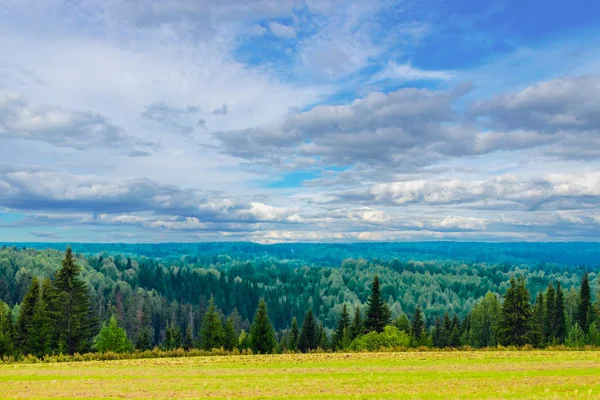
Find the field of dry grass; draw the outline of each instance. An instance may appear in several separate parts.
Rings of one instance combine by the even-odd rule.
[[[41,364],[12,364],[0,365],[0,399],[77,398],[151,398],[155,399],[198,398],[409,398],[422,399],[469,398],[473,399],[520,398],[549,399],[600,398],[600,352],[569,352],[529,351],[525,352],[426,352],[249,356],[232,356]]]

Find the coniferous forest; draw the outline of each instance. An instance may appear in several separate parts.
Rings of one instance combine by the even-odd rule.
[[[600,346],[600,304],[596,295],[598,266],[588,262],[599,252],[596,244],[534,244],[432,243],[352,245],[314,245],[304,244],[265,246],[248,243],[205,244],[115,245],[83,244],[59,250],[44,244],[3,245],[0,250],[0,354],[1,358],[97,352],[129,352],[137,350],[211,349],[258,353],[326,351],[354,351],[417,347],[445,348],[515,346],[547,347],[564,345],[571,347]],[[580,252],[563,254],[560,247]]]

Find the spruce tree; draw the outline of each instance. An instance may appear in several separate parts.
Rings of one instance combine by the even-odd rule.
[[[556,339],[556,330],[555,326],[556,320],[556,293],[554,287],[552,283],[550,283],[546,291],[545,300],[544,325],[544,339],[546,344],[553,344]]]
[[[320,339],[318,347],[322,350],[328,350],[330,347],[329,339],[327,335],[326,331],[323,325],[321,324],[320,323],[319,330],[319,335]]]
[[[32,354],[32,349],[28,349],[29,339],[29,335],[32,324],[33,317],[36,309],[36,305],[40,297],[40,286],[37,277],[34,277],[31,281],[20,306],[20,310],[17,322],[17,346],[23,354]]]
[[[566,336],[566,330],[567,332],[566,323],[564,297],[563,291],[561,287],[560,282],[557,282],[556,296],[555,319],[554,325],[555,333],[555,338],[558,343],[564,343]]]
[[[289,338],[288,348],[292,351],[297,351],[298,349],[300,333],[296,317],[295,316],[292,320],[291,328]]]
[[[12,319],[11,310],[7,304],[0,300],[0,358],[8,355],[12,355],[14,351],[13,332],[13,326]]]
[[[250,335],[251,347],[254,354],[268,354],[272,353],[274,348],[275,348],[276,342],[272,325],[268,317],[266,302],[261,298],[251,329]]]
[[[544,330],[544,323],[545,303],[543,293],[539,292],[538,296],[536,297],[536,301],[533,308],[530,331],[529,339],[529,343],[536,347],[540,348],[544,346],[545,339]]]
[[[388,306],[381,298],[379,279],[377,275],[374,276],[372,287],[372,292],[367,302],[367,310],[364,331],[366,332],[374,331],[379,333],[383,331],[385,327],[388,323],[390,318],[390,312]]]
[[[433,346],[439,348],[443,348],[444,346],[442,340],[441,342],[442,332],[442,324],[441,320],[439,316],[435,318],[434,327],[432,333],[432,338]]]
[[[362,334],[363,330],[363,324],[360,309],[358,305],[355,310],[354,317],[353,321],[350,327],[350,340],[353,340]]]
[[[413,339],[415,343],[421,343],[423,337],[425,333],[425,325],[422,314],[420,306],[417,305],[412,321],[411,326],[411,334]],[[450,332],[447,332],[446,335],[450,335]]]
[[[320,334],[317,323],[314,317],[312,310],[309,310],[306,314],[304,322],[301,331],[299,339],[299,350],[303,352],[307,352],[318,348],[320,341]]]
[[[224,330],[224,342],[223,346],[225,350],[232,351],[237,345],[237,336],[235,330],[234,323],[232,317],[229,317],[226,322]]]
[[[152,348],[152,340],[149,328],[143,328],[138,337],[136,344],[136,349],[142,351],[151,350]]]
[[[4,278],[0,278],[0,302],[4,302],[8,305],[12,304],[12,298],[9,287],[5,279]]]
[[[211,350],[214,348],[220,348],[223,344],[224,336],[222,323],[214,303],[214,298],[211,297],[208,308],[203,318],[200,334],[201,340],[201,347],[206,350]]]
[[[28,335],[24,346],[27,350],[27,353],[42,357],[51,354],[53,351],[53,323],[49,309],[49,306],[46,301],[47,296],[42,295],[44,290],[52,290],[52,286],[47,284],[43,285],[42,290],[36,302],[33,315],[28,328]]]
[[[62,263],[62,267],[57,271],[54,283],[60,315],[58,327],[58,336],[60,343],[60,347],[70,354],[77,352],[83,352],[89,349],[89,346],[94,333],[94,328],[96,325],[96,319],[91,311],[90,304],[90,299],[87,287],[80,276],[81,272],[81,267],[76,263],[70,245],[66,249]]]
[[[184,349],[188,351],[194,348],[194,340],[192,332],[192,327],[189,323],[186,329],[186,336],[184,340],[183,347]]]
[[[590,321],[591,311],[591,293],[588,274],[584,273],[581,283],[579,302],[578,306],[577,315],[577,321],[581,329],[585,333],[587,333]]]
[[[334,335],[333,347],[337,349],[343,349],[349,342],[349,337],[350,319],[346,304],[344,303],[342,313],[338,322],[337,330]]]
[[[514,277],[510,279],[510,285],[505,296],[502,308],[502,317],[500,325],[500,337],[502,344],[507,345],[523,346],[527,341],[530,328],[532,313],[529,293],[526,288],[524,278],[520,277],[517,281]]]

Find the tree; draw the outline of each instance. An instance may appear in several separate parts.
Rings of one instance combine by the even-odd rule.
[[[476,304],[472,311],[470,321],[469,344],[475,347],[492,347],[498,345],[498,328],[501,317],[501,307],[496,295],[489,291],[480,302]]]
[[[295,316],[292,320],[291,328],[289,337],[289,341],[288,348],[292,351],[297,351],[299,342],[300,333],[296,317]]]
[[[142,351],[151,350],[152,348],[152,340],[149,328],[144,328],[138,337],[135,348]]]
[[[553,344],[556,340],[556,329],[555,325],[556,321],[556,307],[557,303],[556,298],[556,293],[554,287],[552,283],[550,283],[546,291],[545,300],[544,325],[544,339],[547,344]]]
[[[517,281],[513,276],[510,280],[510,285],[505,296],[502,308],[502,317],[500,325],[500,337],[502,344],[507,345],[523,346],[527,341],[530,328],[532,313],[529,293],[526,288],[524,278],[520,277]]]
[[[350,339],[352,340],[361,335],[363,330],[363,325],[361,315],[360,308],[357,306],[355,310],[354,318],[352,323],[350,327]]]
[[[214,303],[214,297],[211,297],[208,308],[203,318],[200,334],[201,340],[201,347],[206,350],[211,350],[214,348],[220,348],[223,344],[223,340],[224,340],[222,323]]]
[[[425,335],[425,325],[422,314],[420,306],[417,306],[414,313],[411,325],[411,334],[416,344],[421,344],[422,340]]]
[[[545,304],[542,292],[539,292],[538,296],[536,297],[536,301],[533,308],[529,338],[529,342],[535,347],[543,347],[545,341],[544,338],[544,320]]]
[[[406,314],[402,314],[396,319],[395,324],[399,331],[403,331],[407,333],[407,334],[410,333],[410,322]]]
[[[224,330],[224,342],[223,346],[226,351],[232,351],[237,345],[237,336],[235,330],[233,318],[229,317],[226,322]]]
[[[0,300],[0,358],[7,355],[12,355],[14,350],[13,335],[13,328],[11,310],[6,303]]]
[[[163,346],[165,350],[173,350],[182,347],[182,337],[181,332],[179,326],[172,322],[167,328],[165,334],[165,340]]]
[[[29,325],[27,338],[24,347],[27,353],[42,357],[51,354],[54,348],[53,335],[53,323],[51,307],[53,306],[53,297],[52,293],[53,289],[50,281],[47,278],[42,285],[41,291],[34,307],[34,312]]]
[[[366,319],[364,329],[366,334],[371,331],[382,332],[385,327],[388,323],[390,318],[390,312],[387,305],[381,298],[379,279],[377,275],[374,276],[372,287],[372,291],[371,295],[367,301],[367,308]]]
[[[192,332],[192,327],[189,323],[186,329],[186,336],[183,344],[183,348],[188,351],[194,348],[194,340]]]
[[[261,298],[251,329],[250,335],[251,343],[251,347],[254,353],[259,354],[268,354],[272,353],[276,343],[274,331],[268,316],[266,302]]]
[[[585,334],[577,322],[569,329],[568,335],[566,339],[565,344],[569,347],[582,348],[585,344]]]
[[[129,340],[125,331],[123,328],[119,327],[116,317],[112,315],[108,323],[109,324],[104,323],[99,333],[95,338],[93,344],[93,349],[100,352],[112,352],[121,353],[131,351],[133,346]]]
[[[0,302],[4,302],[8,305],[12,304],[12,298],[9,287],[5,279],[4,278],[0,278]]]
[[[592,309],[591,304],[591,293],[588,274],[585,272],[582,278],[577,315],[577,321],[582,331],[585,333],[587,332],[591,318],[590,319]]]
[[[309,310],[306,314],[304,322],[301,331],[299,339],[299,350],[303,352],[307,352],[311,350],[317,349],[320,343],[320,333],[315,319],[312,310]]]
[[[20,306],[20,310],[17,322],[17,346],[23,354],[31,354],[31,350],[27,347],[28,343],[29,333],[35,311],[36,305],[38,302],[40,295],[40,286],[37,277],[34,277],[31,281]]]
[[[554,327],[555,331],[555,338],[558,343],[564,343],[565,338],[566,334],[566,320],[565,313],[564,298],[563,291],[561,287],[560,282],[557,282],[556,296],[555,317]]]
[[[91,311],[90,304],[90,299],[87,287],[80,276],[81,272],[81,267],[76,263],[70,246],[67,246],[62,263],[62,267],[57,271],[54,283],[58,303],[60,307],[60,322],[58,325],[58,335],[61,347],[70,354],[77,352],[83,352],[89,348],[90,341],[94,333],[93,328],[96,324],[96,319]]]
[[[328,350],[330,347],[330,343],[325,329],[322,324],[319,327],[319,345],[318,347],[323,350]]]
[[[350,319],[346,304],[344,303],[342,313],[340,317],[336,331],[334,335],[332,346],[337,349],[342,349],[346,347],[350,342],[349,337]]]

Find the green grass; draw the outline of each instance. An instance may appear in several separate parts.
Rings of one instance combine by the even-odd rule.
[[[428,352],[246,356],[232,356],[38,364],[12,364],[0,365],[0,398],[94,398],[98,399],[143,398],[167,399],[184,398],[373,398],[441,399],[454,398],[476,399],[521,398],[546,399],[600,398],[600,352],[561,352],[541,351],[507,352]]]

